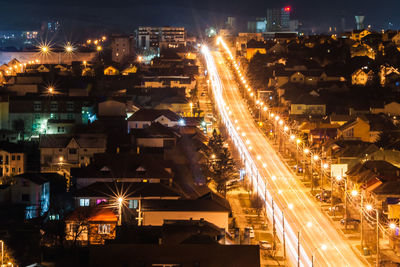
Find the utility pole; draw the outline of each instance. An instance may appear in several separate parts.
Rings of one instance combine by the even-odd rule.
[[[285,230],[285,221],[284,212],[282,209],[282,219],[283,235],[283,243],[284,255],[284,259],[286,259],[286,245]]]
[[[360,220],[361,224],[361,247],[362,251],[364,247],[363,242],[364,244],[363,228],[363,222],[364,218],[363,220],[364,215],[363,210],[364,205],[363,202],[363,195],[361,192],[361,206],[360,210],[361,216]]]
[[[380,264],[379,263],[380,250],[379,252],[380,249],[379,244],[379,211],[380,210],[376,209],[376,236],[377,240],[376,257],[376,266],[379,267]]]
[[[347,177],[346,175],[345,184],[344,200],[345,202],[345,212],[344,216],[345,220],[345,229],[347,232]]]

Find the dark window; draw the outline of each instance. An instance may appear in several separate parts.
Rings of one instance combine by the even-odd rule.
[[[12,168],[12,173],[15,173],[15,168]]]
[[[12,161],[16,160],[15,159],[15,155],[12,155],[11,158]]]
[[[31,201],[30,200],[30,195],[28,194],[22,194],[22,196],[21,200],[25,202]]]
[[[77,154],[77,149],[73,148],[74,149],[69,149],[69,154]]]
[[[5,164],[9,164],[9,157],[10,156],[6,155]]]
[[[17,160],[21,160],[21,159],[20,155],[17,155]]]

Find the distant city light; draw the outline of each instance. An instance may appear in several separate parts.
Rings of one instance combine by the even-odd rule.
[[[291,7],[289,6],[288,6],[284,8],[285,13],[286,12],[290,12],[291,11]]]

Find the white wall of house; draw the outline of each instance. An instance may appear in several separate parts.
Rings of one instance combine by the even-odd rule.
[[[218,212],[196,211],[143,211],[143,225],[148,226],[152,225],[155,226],[159,226],[163,225],[164,220],[191,220],[189,219],[198,220],[203,219],[218,226],[218,227],[223,228],[227,231],[228,229],[228,212]]]

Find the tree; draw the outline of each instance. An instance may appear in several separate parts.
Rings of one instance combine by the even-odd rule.
[[[217,132],[214,128],[214,130],[208,144],[209,146],[212,150],[215,155],[219,154],[223,147],[223,139],[221,135],[217,133]]]
[[[228,191],[236,187],[238,175],[235,166],[235,164],[227,147],[224,147],[223,137],[214,130],[213,135],[210,139],[209,144],[212,150],[213,154],[211,157],[210,168],[211,177],[216,184],[218,192],[225,196]]]

